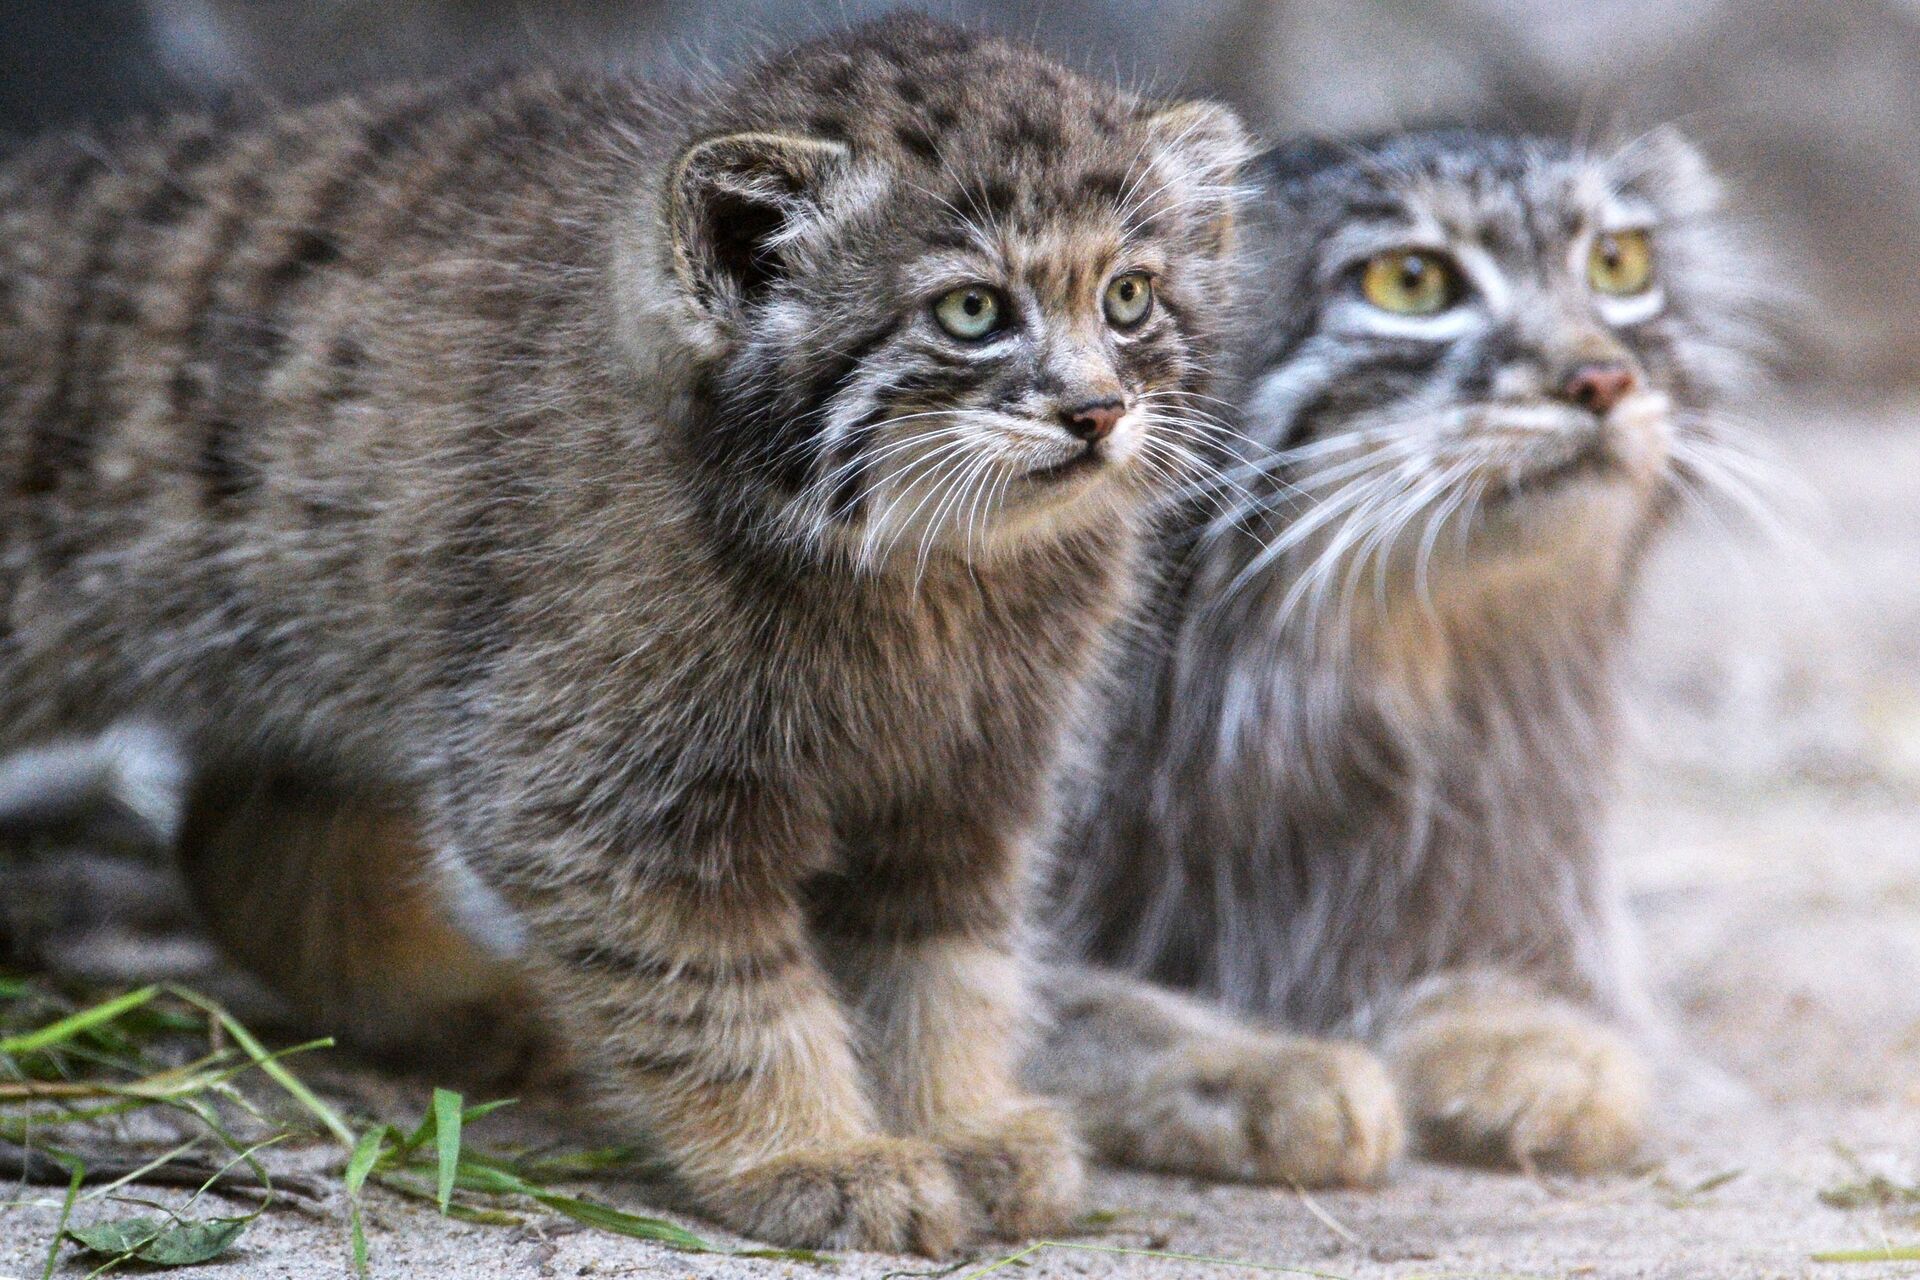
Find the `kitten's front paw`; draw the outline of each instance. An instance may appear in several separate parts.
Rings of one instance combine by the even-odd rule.
[[[1063,1113],[1051,1104],[1032,1099],[994,1116],[946,1130],[934,1138],[956,1177],[982,1209],[993,1233],[1006,1239],[1021,1240],[1057,1232],[1074,1222],[1082,1211],[1085,1179],[1084,1165],[1072,1125]]]
[[[1578,1173],[1616,1168],[1629,1160],[1641,1143],[1650,1093],[1649,1069],[1636,1049],[1618,1032],[1592,1016],[1560,1002],[1539,998],[1521,1001],[1473,1001],[1418,1014],[1388,1041],[1387,1049],[1424,1148],[1435,1156],[1481,1163],[1541,1164]]]
[[[932,1257],[948,1256],[975,1235],[979,1214],[955,1180],[943,1153],[930,1144],[912,1139],[880,1138],[856,1144],[788,1156],[759,1167],[704,1196],[707,1209],[729,1227],[754,1238],[789,1247],[917,1253]]]
[[[1093,1138],[1105,1155],[1119,1163],[1226,1180],[1314,1186],[1369,1183],[1381,1177],[1402,1149],[1404,1129],[1395,1090],[1382,1064],[1358,1045],[1274,1036],[1250,1036],[1214,1039],[1196,1037],[1171,1049],[1106,1117],[1092,1118]]]

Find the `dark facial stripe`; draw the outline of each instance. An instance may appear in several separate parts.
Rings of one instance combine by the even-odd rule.
[[[814,448],[833,403],[846,392],[864,366],[897,329],[898,321],[891,317],[847,346],[830,354],[831,358],[791,391],[786,369],[768,352],[740,373],[709,390],[713,408],[695,439],[704,460],[722,471],[737,473],[744,469],[757,471],[789,494],[797,493],[824,468],[838,464]]]
[[[1323,417],[1341,419],[1354,413],[1386,405],[1406,394],[1407,382],[1428,378],[1449,355],[1450,347],[1445,343],[1400,343],[1349,362],[1329,374],[1321,386],[1298,407],[1287,438],[1290,444],[1323,434],[1317,429]]]
[[[829,499],[829,517],[844,524],[856,522],[863,515],[869,494],[870,477],[860,460],[875,424],[891,412],[890,406],[883,403],[853,427],[821,461],[824,474],[839,476]]]

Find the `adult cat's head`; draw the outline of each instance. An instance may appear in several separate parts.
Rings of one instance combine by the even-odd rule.
[[[1693,485],[1738,481],[1709,421],[1714,407],[1752,373],[1742,356],[1750,330],[1740,269],[1721,242],[1715,185],[1694,151],[1673,132],[1659,131],[1608,155],[1536,139],[1447,130],[1345,146],[1309,143],[1273,151],[1259,165],[1264,194],[1252,233],[1263,316],[1252,350],[1245,429],[1270,449],[1260,503],[1282,520],[1240,585],[1284,568],[1289,605],[1351,607],[1361,586],[1390,598],[1395,581],[1469,588],[1472,584],[1615,581],[1673,497]]]
[[[1218,364],[1228,229],[1246,144],[1233,116],[1217,106],[1148,102],[1073,74],[1019,46],[904,17],[806,47],[757,68],[703,115],[674,164],[661,204],[676,284],[708,339],[707,414],[698,441],[712,464],[747,481],[788,537],[878,565],[944,547],[978,559],[1064,529],[1123,517],[1141,505],[1142,494],[1194,470],[1204,394]]]

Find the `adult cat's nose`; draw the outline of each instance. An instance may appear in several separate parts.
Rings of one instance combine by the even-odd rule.
[[[1636,387],[1637,379],[1633,371],[1622,362],[1584,364],[1576,368],[1568,378],[1562,390],[1563,398],[1598,415],[1606,414]]]
[[[1125,413],[1127,407],[1120,398],[1107,398],[1063,410],[1062,417],[1068,430],[1076,437],[1089,443],[1101,440],[1108,436]]]

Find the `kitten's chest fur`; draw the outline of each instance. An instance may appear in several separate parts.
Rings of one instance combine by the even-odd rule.
[[[1109,530],[985,566],[948,562],[861,581],[817,584],[834,603],[827,609],[790,605],[780,629],[790,661],[769,663],[766,678],[784,686],[766,701],[796,708],[794,723],[777,727],[797,760],[826,780],[837,827],[854,836],[870,823],[892,824],[903,809],[919,805],[962,810],[1008,804],[1017,793],[1044,793],[1061,741],[1078,713],[1084,678],[1098,660],[1103,640],[1129,601],[1137,541],[1131,530]]]

